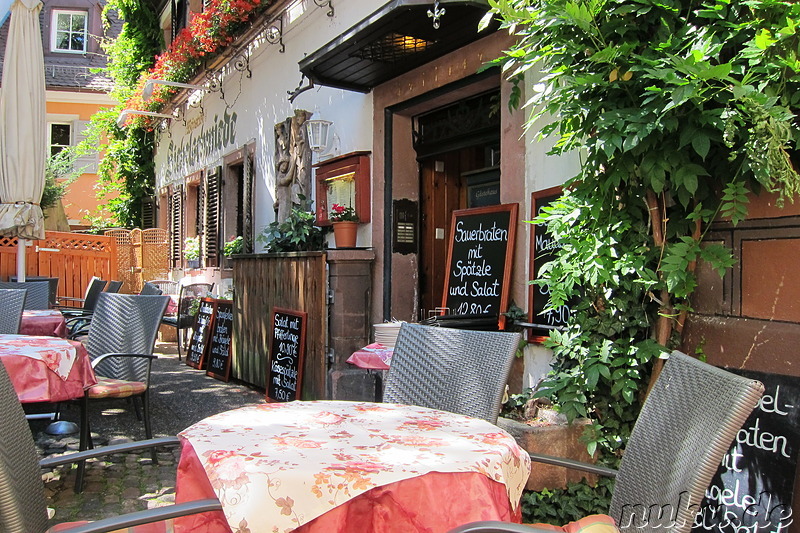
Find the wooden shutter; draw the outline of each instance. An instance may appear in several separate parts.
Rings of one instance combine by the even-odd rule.
[[[142,198],[142,229],[148,229],[157,227],[156,218],[156,205],[157,199],[153,196],[152,196]]]
[[[206,211],[205,224],[205,255],[207,259],[207,266],[218,266],[218,253],[220,245],[219,238],[220,214],[221,214],[220,203],[221,167],[217,167],[208,173],[205,186]]]
[[[170,231],[170,257],[174,266],[180,266],[182,258],[183,236],[183,195],[182,186],[177,186],[173,191],[170,197],[169,209]]]

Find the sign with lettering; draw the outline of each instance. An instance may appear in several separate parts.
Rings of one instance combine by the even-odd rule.
[[[199,301],[199,306],[191,332],[192,332],[186,355],[186,364],[198,369],[204,369],[209,337],[213,321],[213,317],[216,300],[212,298],[201,298]]]
[[[499,205],[453,211],[451,222],[447,266],[442,306],[446,309],[446,313],[460,315],[486,315],[499,317],[501,328],[504,322],[501,313],[507,310],[510,274],[517,219],[518,204],[503,204]]]
[[[220,379],[227,382],[230,376],[232,331],[233,327],[233,300],[217,300],[215,306],[208,344],[208,354],[207,375]]]
[[[746,370],[726,369],[738,374],[761,381],[765,386],[765,392],[757,407],[739,431],[731,448],[725,457],[706,493],[693,527],[692,533],[785,533],[793,522],[792,502],[800,441],[800,378]]]
[[[267,395],[268,401],[286,402],[296,400],[301,391],[302,371],[305,352],[305,341],[307,313],[275,307],[272,314],[272,339],[268,372]]]
[[[532,283],[529,288],[529,322],[542,326],[531,330],[531,334],[535,336],[553,328],[558,328],[566,326],[574,301],[570,302],[555,309],[545,310],[549,302],[550,291],[548,287]],[[539,279],[542,267],[554,258],[559,246],[548,232],[546,223],[532,224],[530,252],[531,256],[529,263],[531,281]],[[534,218],[542,214],[544,209],[561,196],[562,192],[560,186],[532,193],[531,212]]]

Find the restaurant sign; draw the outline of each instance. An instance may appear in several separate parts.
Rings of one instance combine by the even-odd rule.
[[[182,178],[193,172],[211,165],[219,158],[223,150],[235,145],[237,116],[236,112],[229,114],[226,110],[222,116],[214,115],[212,122],[208,127],[204,125],[198,132],[194,131],[185,136],[178,141],[171,140],[167,149],[167,157],[166,164],[160,167],[159,181],[162,185]]]

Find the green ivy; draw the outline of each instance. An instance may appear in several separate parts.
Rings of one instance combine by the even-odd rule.
[[[489,0],[493,13],[519,41],[498,61],[513,86],[510,105],[524,104],[531,112],[527,127],[556,140],[552,153],[580,156],[581,173],[566,182],[564,195],[535,220],[546,224],[561,248],[536,282],[550,288],[550,309],[578,299],[567,329],[552,333],[546,345],[554,350],[553,370],[536,394],[551,398],[569,418],[589,417],[592,422],[585,435],[589,452],[600,451],[600,461],[615,466],[632,428],[655,361],[660,354],[679,345],[681,328],[698,283],[693,268],[702,260],[722,275],[734,265],[730,249],[703,239],[713,221],[726,216],[736,225],[747,216],[748,191],[771,191],[792,201],[800,189],[800,178],[790,162],[800,134],[794,111],[800,102],[800,3],[775,0],[658,0]]]
[[[548,489],[538,492],[526,491],[521,499],[523,523],[544,523],[561,526],[571,521],[577,520],[591,514],[600,514],[607,513],[613,488],[613,480],[606,478],[601,478],[597,484],[592,486],[582,483],[569,483],[565,489]]]

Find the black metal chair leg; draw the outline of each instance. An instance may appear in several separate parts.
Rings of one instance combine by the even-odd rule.
[[[83,451],[90,447],[94,448],[91,440],[88,416],[88,396],[84,395],[80,402],[81,407],[80,424],[79,451]],[[75,487],[75,493],[81,493],[83,489],[83,483],[85,475],[85,461],[79,461],[77,464]]]
[[[150,420],[149,393],[149,388],[141,397],[144,418],[145,430],[146,438],[149,439],[153,438]],[[157,448],[151,448],[151,455],[153,464],[158,464],[157,452]]]

